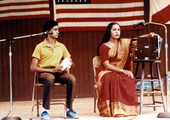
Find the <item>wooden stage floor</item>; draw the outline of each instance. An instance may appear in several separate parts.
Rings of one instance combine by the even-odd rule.
[[[162,107],[158,107],[155,112],[154,110],[153,112],[153,108],[147,107],[143,107],[143,111],[142,115],[138,115],[138,116],[114,118],[115,117],[103,117],[99,116],[98,110],[96,113],[93,112],[94,108],[94,99],[92,98],[75,98],[74,103],[74,109],[77,113],[79,115],[79,119],[82,120],[165,120],[170,119],[170,118],[157,118],[158,113],[163,112],[163,108]],[[22,118],[22,120],[29,120],[30,116],[31,106],[31,101],[14,101],[13,104],[13,117],[17,117],[18,116]],[[64,114],[63,110],[63,106],[56,105],[52,105],[50,110],[49,112],[51,119],[52,120],[64,120],[63,115]],[[7,115],[9,113],[10,109],[10,102],[0,102],[0,119],[1,119]],[[36,117],[36,109],[34,109],[34,111],[33,120],[40,120],[40,118],[38,117]],[[150,101],[150,98],[148,97],[144,97],[144,102],[149,101]],[[160,95],[159,98],[156,99],[160,99]],[[67,120],[69,120],[68,117]],[[41,108],[40,109],[41,111]]]

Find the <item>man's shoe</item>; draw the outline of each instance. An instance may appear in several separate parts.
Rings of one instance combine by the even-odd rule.
[[[67,111],[67,117],[69,118],[73,118],[78,119],[79,117],[73,109],[71,109]]]
[[[49,115],[47,111],[43,111],[41,114],[41,120],[49,120],[50,119]]]

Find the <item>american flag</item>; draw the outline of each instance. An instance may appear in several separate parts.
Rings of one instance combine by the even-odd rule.
[[[169,16],[170,12],[170,0],[150,0],[150,20],[151,22],[155,22],[165,24],[170,24],[170,14]]]
[[[0,20],[5,20],[18,19],[22,19],[39,18],[48,18],[50,17],[49,0],[0,0]]]
[[[144,20],[144,1],[142,0],[53,0],[54,8],[54,20],[58,21],[59,23],[60,31],[101,31],[105,30],[107,25],[111,22],[117,22],[121,25],[121,29],[125,30],[130,29],[134,29],[133,26],[134,24],[145,21]]]

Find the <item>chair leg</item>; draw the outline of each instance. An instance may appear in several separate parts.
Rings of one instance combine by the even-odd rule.
[[[96,97],[94,97],[94,113],[96,113]]]
[[[40,86],[33,86],[32,101],[32,107],[31,111],[30,120],[32,120],[33,116],[34,107],[37,107],[37,116],[38,118],[40,114],[39,113],[39,108],[41,104],[42,106],[42,102],[43,101],[39,100],[39,93],[38,95],[39,91],[39,87],[42,87]],[[55,103],[50,103],[50,105],[54,104],[52,105],[59,104],[64,106],[64,119],[68,118],[66,117],[66,113],[67,107],[66,106],[66,102],[63,103],[62,101],[62,103],[58,101],[55,101]]]
[[[35,86],[33,86],[33,92],[32,92],[32,109],[31,110],[30,120],[32,120],[33,116],[34,107],[36,106],[37,107],[37,117],[39,117],[39,99],[38,99],[38,88],[35,88]],[[36,98],[36,104],[34,104],[34,102]],[[36,92],[36,95],[35,95],[35,92]],[[36,96],[36,97],[35,96]]]
[[[66,104],[62,104],[64,105],[64,119],[68,118],[67,117],[66,115],[67,109]]]
[[[36,99],[37,111],[37,117],[39,117],[39,104],[38,91],[38,87],[36,90]]]
[[[32,106],[31,111],[30,120],[32,120],[33,114],[34,105],[35,93],[34,95],[35,91],[35,86],[33,86],[32,97]]]
[[[97,101],[98,93],[97,95],[97,90],[95,88],[95,92],[94,101],[94,113],[96,113],[96,109]]]

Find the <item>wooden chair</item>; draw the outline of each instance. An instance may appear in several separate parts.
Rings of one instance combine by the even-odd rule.
[[[94,77],[94,81],[96,84],[96,72],[99,67],[100,67],[101,63],[101,61],[100,56],[95,56],[92,60],[93,69]],[[97,90],[95,90],[94,101],[94,114],[96,112],[96,108],[97,100],[98,97]]]
[[[36,106],[37,108],[37,118],[39,115],[39,105],[42,105],[42,100],[39,100],[39,96],[38,98],[39,93],[38,88],[43,87],[44,87],[44,84],[38,82],[38,77],[36,72],[35,71],[34,76],[33,90],[32,93],[32,107],[31,111],[30,120],[32,120],[33,116],[34,107]],[[50,105],[63,105],[64,107],[64,115],[63,115],[66,120],[66,103],[65,101],[67,100],[63,99],[65,100],[61,99],[63,100],[59,99],[61,100],[57,99],[52,99]],[[60,83],[55,83],[54,86],[59,86],[57,87],[62,86],[64,85]]]

